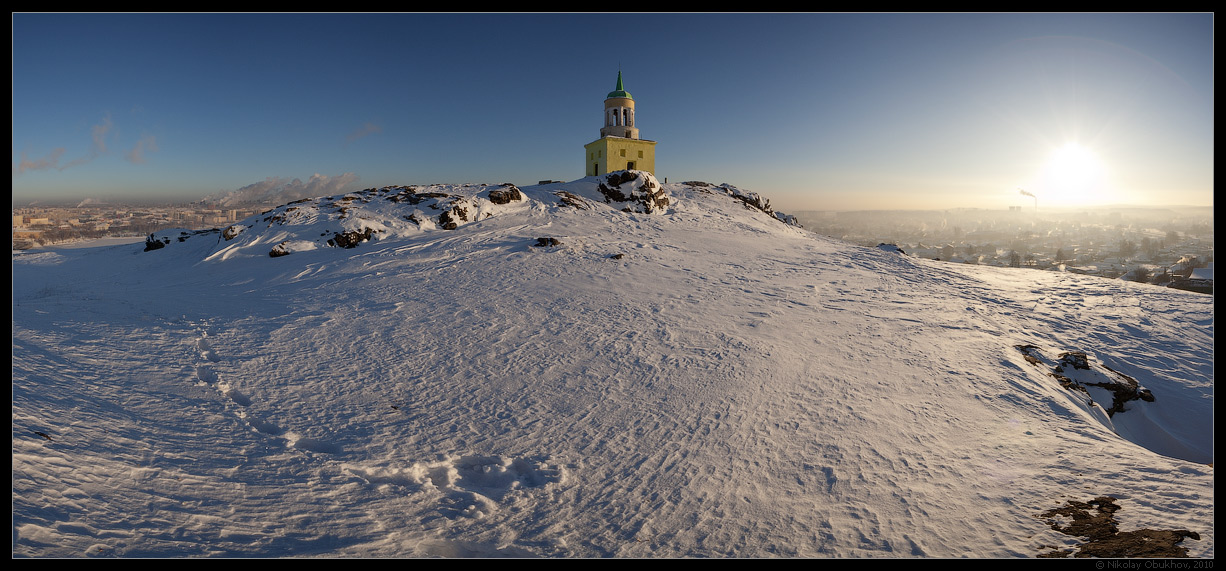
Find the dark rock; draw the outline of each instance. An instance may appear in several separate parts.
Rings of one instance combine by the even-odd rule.
[[[1087,355],[1080,351],[1070,351],[1059,354],[1059,361],[1049,374],[1059,382],[1063,388],[1088,393],[1087,386],[1101,388],[1111,393],[1114,400],[1109,407],[1102,403],[1104,409],[1111,418],[1117,413],[1126,412],[1126,402],[1138,400],[1154,403],[1155,397],[1151,391],[1143,387],[1133,378],[1100,363],[1102,368],[1106,373],[1099,371],[1090,376],[1094,379],[1104,379],[1100,381],[1088,379],[1086,375],[1077,375],[1075,371],[1094,371]],[[1029,345],[1014,346],[1022,351],[1027,361],[1039,366],[1041,354],[1036,347]],[[1074,380],[1069,375],[1080,378]]]
[[[387,200],[398,203],[407,202],[412,205],[416,205],[428,199],[435,198],[446,198],[450,196],[444,193],[433,192],[421,193],[415,193],[417,187],[409,187],[394,195],[388,196]]]
[[[888,252],[896,253],[901,255],[905,255],[905,251],[900,247],[896,244],[890,243],[878,243],[877,249]]]
[[[639,177],[635,172],[627,170],[617,171],[608,174],[604,180],[609,184],[614,186],[618,186],[634,180]]]
[[[1063,366],[1067,365],[1079,370],[1090,370],[1090,366],[1088,362],[1088,357],[1084,352],[1076,351],[1061,353],[1059,356],[1061,365]]]
[[[559,191],[554,193],[555,195],[559,197],[562,204],[580,209],[586,210],[588,206],[581,197],[565,191]]]
[[[370,228],[366,228],[362,231],[352,231],[335,234],[333,238],[328,241],[329,245],[348,249],[353,248],[362,242],[370,240],[374,231]]]
[[[537,242],[533,246],[542,247],[558,246],[562,244],[558,239],[550,237],[548,238],[537,238]]]
[[[1052,529],[1068,535],[1086,538],[1087,542],[1078,546],[1077,558],[1171,557],[1188,557],[1187,549],[1178,545],[1185,538],[1200,540],[1199,534],[1188,530],[1160,530],[1142,529],[1134,531],[1120,532],[1113,514],[1121,509],[1115,497],[1101,496],[1087,502],[1070,500],[1062,507],[1043,512],[1039,517],[1045,518]],[[1043,558],[1066,558],[1070,552],[1065,549],[1038,555]]]
[[[623,207],[624,212],[639,212],[650,213],[667,208],[669,201],[668,197],[649,175],[635,171],[616,171],[607,175],[604,180],[599,183],[597,189],[605,198],[606,203],[619,202],[630,202],[634,204]]]
[[[519,189],[512,184],[504,188],[489,190],[489,200],[495,204],[507,204],[513,201],[519,201],[523,199],[523,196]]]
[[[1076,390],[1088,394],[1088,391],[1081,385],[1072,379],[1058,372],[1048,373],[1059,382],[1064,389],[1069,390]]]
[[[453,230],[458,228],[459,222],[468,222],[468,209],[456,205],[451,210],[443,212],[439,217],[438,222],[439,226],[447,230]]]
[[[270,257],[279,257],[291,254],[287,247],[288,241],[275,245],[270,251],[269,254]]]
[[[612,259],[619,260],[624,258],[624,254],[620,253],[616,254],[614,254],[609,257]]]
[[[170,242],[168,238],[165,243],[157,239],[152,235],[152,234],[147,237],[144,250],[142,250],[146,252],[163,248]]]
[[[1015,345],[1015,348],[1019,349],[1023,354],[1024,359],[1030,364],[1033,365],[1038,366],[1042,364],[1041,355],[1038,351],[1038,347],[1031,345]]]
[[[610,187],[603,183],[599,183],[598,189],[605,198],[607,203],[613,201],[624,202],[630,199],[630,197],[620,191],[620,189]]]

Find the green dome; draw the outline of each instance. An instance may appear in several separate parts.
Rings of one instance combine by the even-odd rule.
[[[617,81],[616,89],[608,94],[606,98],[622,98],[633,99],[630,93],[624,90],[621,73],[619,69]]]

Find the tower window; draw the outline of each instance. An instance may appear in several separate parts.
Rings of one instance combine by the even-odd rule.
[[[625,149],[621,149],[620,152],[620,156],[624,157],[625,155]]]
[[[638,152],[638,158],[643,158],[643,152],[644,151],[640,150]]]

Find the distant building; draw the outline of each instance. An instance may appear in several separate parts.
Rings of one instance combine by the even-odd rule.
[[[1213,279],[1213,262],[1208,262],[1207,267],[1193,269],[1189,279],[1207,280],[1212,283]]]
[[[608,94],[604,103],[604,126],[600,130],[601,138],[585,145],[585,176],[600,175],[619,170],[637,170],[655,173],[654,141],[640,139],[635,117],[635,102],[630,93],[624,90],[620,70],[617,79],[616,89]]]

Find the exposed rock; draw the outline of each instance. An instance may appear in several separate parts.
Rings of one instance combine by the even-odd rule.
[[[624,254],[620,253],[616,254],[614,254],[609,257],[612,259],[619,260],[624,258]]]
[[[558,246],[562,244],[557,238],[548,237],[550,238],[537,238],[537,242],[533,246],[539,247],[543,247]]]
[[[638,212],[649,213],[665,211],[670,202],[668,196],[650,173],[639,171],[630,171],[625,170],[609,173],[597,188],[605,198],[606,203],[619,202],[627,202],[632,203],[621,208],[626,212]]]
[[[1032,365],[1041,366],[1042,362],[1041,358],[1031,353],[1032,350],[1037,353],[1038,347],[1031,345],[1015,345],[1015,348],[1019,349],[1023,354],[1025,360]]]
[[[328,240],[328,245],[331,246],[345,248],[353,248],[362,242],[370,240],[374,231],[370,228],[366,228],[362,231],[351,231],[335,234],[333,238]]]
[[[680,184],[688,186],[693,190],[709,194],[714,194],[720,189],[729,196],[741,202],[747,208],[759,210],[790,226],[802,227],[799,221],[795,216],[774,212],[771,207],[770,202],[756,193],[740,189],[732,185],[725,183],[717,186],[703,181],[685,181]]]
[[[237,225],[232,225],[226,228],[223,233],[223,238],[228,241],[238,236],[242,231],[246,229],[246,226],[235,224]]]
[[[564,191],[560,191],[553,193],[560,198],[560,202],[564,205],[573,207],[584,210],[588,209],[587,203],[580,197],[572,193]]]
[[[890,243],[879,243],[876,247],[877,249],[888,252],[895,253],[902,255],[906,254],[904,250],[896,244]]]
[[[1090,367],[1087,356],[1084,352],[1076,351],[1071,352],[1067,352],[1059,354],[1060,362],[1060,366],[1056,368],[1057,372],[1062,372],[1064,366],[1069,366],[1075,369],[1082,370],[1090,370]]]
[[[1058,372],[1052,372],[1048,374],[1056,379],[1064,389],[1069,390],[1079,391],[1083,393],[1088,393],[1084,386],[1083,386],[1072,379]]]
[[[1104,364],[1103,368],[1125,380],[1125,384],[1135,393],[1135,398],[1139,399],[1146,402],[1154,402],[1155,398],[1150,390],[1140,386],[1139,382],[1127,375],[1111,368]]]
[[[269,252],[269,257],[279,257],[287,255],[291,253],[287,246],[288,241],[284,241],[274,246]]]
[[[159,240],[153,235],[151,234],[146,239],[144,251],[146,252],[163,248],[169,244],[169,238],[165,239],[165,241]]]
[[[459,222],[468,222],[468,209],[457,205],[451,208],[451,210],[443,212],[438,219],[439,226],[447,230],[453,230],[459,227]]]
[[[1143,529],[1120,533],[1113,514],[1121,509],[1112,496],[1101,496],[1087,502],[1068,500],[1065,506],[1042,513],[1038,517],[1046,519],[1052,529],[1069,535],[1087,538],[1087,542],[1077,547],[1078,552],[1072,556],[1079,558],[1162,557],[1188,557],[1187,549],[1178,545],[1185,538],[1200,539],[1199,534],[1188,530],[1159,530]],[[1042,558],[1059,558],[1066,557],[1073,552],[1066,550],[1055,550],[1038,556]]]
[[[1086,387],[1099,387],[1112,393],[1112,402],[1109,407],[1105,403],[1101,403],[1110,418],[1117,413],[1126,412],[1126,403],[1137,400],[1154,403],[1155,398],[1151,391],[1143,387],[1133,378],[1100,363],[1100,368],[1095,369],[1086,353],[1079,351],[1069,351],[1058,354],[1059,361],[1048,374],[1059,382],[1064,389],[1090,394]],[[1021,351],[1029,364],[1040,365],[1044,362],[1043,357],[1038,348],[1032,345],[1019,345],[1014,346]]]
[[[450,195],[438,192],[434,192],[416,193],[417,187],[411,186],[394,195],[388,196],[387,200],[398,203],[407,202],[412,205],[416,205],[428,199],[441,198],[448,198]]]
[[[489,191],[489,200],[494,204],[507,204],[513,201],[518,201],[523,200],[523,196],[519,189],[513,185],[506,183],[503,188],[495,189]]]

